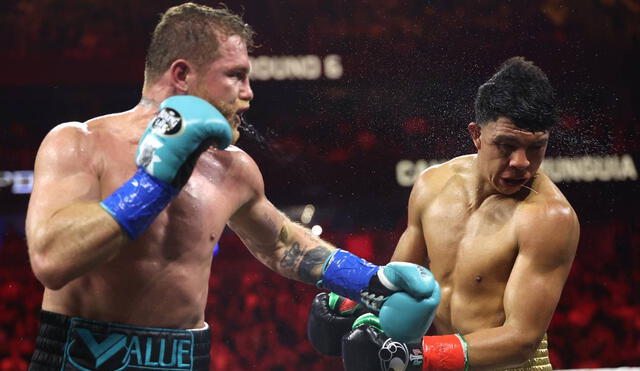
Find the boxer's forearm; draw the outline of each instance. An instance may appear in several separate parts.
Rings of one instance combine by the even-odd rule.
[[[483,329],[464,335],[468,348],[469,364],[471,368],[480,370],[484,369],[507,368],[516,366],[528,360],[535,352],[542,338],[533,333],[507,326],[501,326],[495,328]]]
[[[60,210],[50,217],[46,222],[42,222],[37,225],[27,225],[27,235],[31,265],[36,276],[45,287],[52,289],[59,289],[72,280],[86,273],[95,267],[112,259],[129,240],[116,221],[97,203],[83,203],[71,205]]]
[[[323,265],[327,259],[336,248],[330,244],[315,236],[308,229],[287,220],[283,225],[276,244],[277,248],[275,257],[272,268],[284,276],[290,278],[311,284],[315,284],[321,278]]]

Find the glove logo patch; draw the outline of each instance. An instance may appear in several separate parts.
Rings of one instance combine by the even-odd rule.
[[[380,361],[381,369],[385,371],[398,371],[405,370],[409,362],[409,351],[406,344],[394,341],[389,337],[383,344],[378,352],[378,356]]]
[[[178,112],[170,108],[166,107],[161,110],[151,124],[152,129],[155,133],[163,135],[174,135],[181,131],[182,127],[182,118]]]

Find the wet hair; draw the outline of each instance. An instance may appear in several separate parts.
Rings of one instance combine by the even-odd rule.
[[[531,62],[521,57],[513,57],[504,62],[496,73],[485,83],[479,87],[475,101],[475,109],[476,123],[483,125],[491,121],[495,121],[500,117],[507,117],[519,128],[533,132],[546,131],[553,127],[557,122],[555,94],[545,73]]]
[[[252,50],[254,31],[240,16],[235,14],[225,7],[214,8],[189,2],[172,7],[163,13],[159,22],[154,29],[145,60],[145,84],[153,84],[170,66],[176,60],[182,58],[191,62],[198,68],[215,60],[218,56],[218,49],[221,41],[230,36],[237,35],[243,40],[248,50]]]

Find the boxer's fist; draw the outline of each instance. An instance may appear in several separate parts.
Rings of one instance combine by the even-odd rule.
[[[396,340],[403,341],[413,340],[424,334],[430,325],[440,299],[439,287],[430,271],[422,266],[411,263],[399,262],[393,262],[381,267],[358,257],[348,252],[338,249],[326,261],[323,268],[323,274],[317,286],[328,289],[350,299],[360,301],[369,308],[381,314],[382,328]]]
[[[224,148],[231,143],[231,128],[225,118],[211,105],[202,99],[191,96],[173,96],[160,103],[160,111],[150,123],[140,139],[135,162],[139,169],[132,177],[101,202],[100,206],[114,218],[131,239],[135,239],[147,229],[158,215],[173,199],[188,180],[200,154],[214,143],[220,148]]]
[[[341,356],[341,341],[343,336],[350,331],[354,322],[358,316],[362,314],[365,310],[362,305],[351,300],[340,296],[334,293],[320,293],[313,300],[310,310],[307,327],[309,340],[316,351],[324,355],[335,356]]]
[[[422,346],[420,342],[406,343],[397,342],[391,339],[381,331],[378,319],[373,315],[369,313],[358,318],[354,323],[354,329],[342,338],[342,353],[344,369],[348,371],[384,371],[388,370],[399,371],[417,371],[422,370]]]
[[[368,290],[362,292],[363,300],[370,307],[379,311],[380,324],[385,333],[396,341],[406,342],[416,340],[425,334],[432,322],[440,300],[440,290],[437,282],[429,270],[421,266],[412,263],[392,262],[380,269],[376,276],[372,277]]]
[[[432,297],[437,287],[437,283],[430,271],[424,267],[416,264],[404,262],[392,262],[384,266],[380,267],[376,274],[371,277],[368,287],[361,292],[362,300],[365,305],[374,310],[379,311],[386,300],[395,292],[405,292],[410,296],[418,300]]]
[[[136,158],[136,164],[151,175],[179,189],[186,183],[200,154],[214,143],[221,150],[231,143],[232,134],[230,125],[222,114],[210,104],[204,100],[193,96],[181,95],[169,97],[160,104],[160,109],[156,117],[150,122],[139,143]]]

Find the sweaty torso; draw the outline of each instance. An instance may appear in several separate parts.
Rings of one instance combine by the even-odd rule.
[[[421,221],[431,269],[441,288],[441,301],[434,323],[438,333],[468,333],[484,328],[501,326],[505,319],[503,300],[506,285],[518,252],[517,230],[518,208],[527,203],[536,202],[555,188],[545,175],[540,174],[531,186],[539,192],[520,192],[518,197],[491,195],[478,204],[474,204],[468,185],[471,181],[471,168],[474,156],[463,156],[441,166],[428,182],[433,191],[421,214]]]
[[[195,328],[203,325],[213,247],[218,241],[228,219],[245,202],[252,197],[253,190],[241,174],[248,156],[238,149],[218,150],[210,149],[201,155],[191,177],[179,194],[140,237],[123,248],[114,259],[101,265],[96,269],[72,281],[60,290],[45,290],[43,309],[86,318],[144,326],[174,328]],[[96,201],[104,199],[131,177],[137,171],[134,161],[138,140],[149,117],[141,117],[128,113],[102,117],[88,122],[88,133],[83,140],[87,151],[91,151],[91,169],[99,180],[99,194]]]

